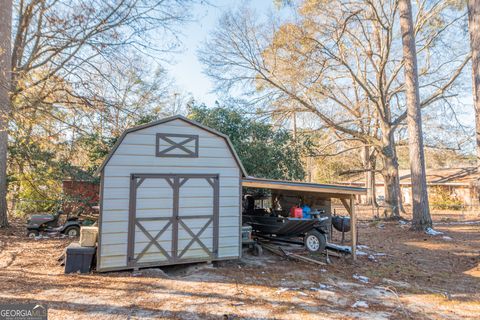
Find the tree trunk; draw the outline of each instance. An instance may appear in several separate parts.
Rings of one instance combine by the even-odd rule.
[[[409,156],[411,173],[412,197],[412,208],[413,214],[412,229],[421,230],[431,227],[432,223],[429,210],[428,195],[427,191],[423,139],[418,80],[416,49],[415,44],[411,3],[410,0],[399,0],[400,24],[402,36],[406,90],[407,114],[407,122],[409,137]]]
[[[367,194],[365,198],[364,204],[369,205],[373,205],[377,207],[375,192],[375,164],[376,158],[375,160],[375,155],[372,154],[371,150],[372,148],[368,146],[364,146],[362,153],[365,179],[365,186],[367,190]]]
[[[369,170],[365,172],[365,178],[367,191],[367,195],[366,195],[364,204],[369,205],[373,204],[372,203],[372,195],[374,191],[374,186],[372,183],[373,172],[372,171],[371,166],[367,169]]]
[[[367,189],[367,193],[365,198],[364,199],[363,204],[370,204],[371,194],[370,176],[371,172],[371,168],[369,156],[369,146],[364,146],[362,150],[362,160],[364,173],[365,187]]]
[[[397,185],[398,181],[396,168],[398,165],[395,159],[391,157],[382,157],[383,163],[383,168],[381,172],[384,180],[385,196],[385,209],[384,214],[386,218],[398,219],[400,216],[398,198],[398,193]]]
[[[468,23],[470,38],[470,42],[472,58],[472,63],[473,93],[476,127],[476,142],[477,164],[480,167],[480,0],[468,0]]]
[[[385,210],[384,214],[386,218],[398,219],[400,216],[399,208],[398,183],[398,163],[395,150],[395,145],[394,136],[391,128],[385,125],[386,126],[382,126],[382,142],[383,146],[378,154],[382,162],[383,166],[381,173],[384,179],[385,197]]]
[[[376,180],[375,176],[376,164],[376,160],[375,156],[372,156],[370,160],[371,160],[371,170],[369,174],[369,184],[368,186],[370,190],[369,200],[369,204],[376,208],[378,208],[378,204],[376,200]]]
[[[11,69],[11,38],[12,16],[12,0],[0,0],[0,227],[4,227],[8,225],[7,206],[7,159],[8,137],[8,122],[10,111],[10,98],[9,93],[10,89]]]
[[[396,169],[396,174],[397,180],[396,184],[398,199],[399,209],[401,213],[405,214],[406,212],[406,211],[403,204],[403,197],[401,189],[400,182],[401,177],[400,176],[398,166]],[[395,152],[395,158],[396,156],[396,150]]]

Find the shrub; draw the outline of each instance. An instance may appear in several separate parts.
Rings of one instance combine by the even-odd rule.
[[[445,209],[456,210],[460,210],[463,206],[463,200],[459,199],[451,192],[449,187],[436,186],[429,189],[429,198],[430,206],[434,209],[447,210]]]

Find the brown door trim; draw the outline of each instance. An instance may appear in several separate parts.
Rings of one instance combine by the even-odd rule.
[[[203,250],[209,255],[209,259],[218,259],[219,231],[219,174],[131,174],[130,185],[129,214],[127,260],[127,267],[141,267],[152,263],[138,263],[137,260],[141,258],[152,245],[155,245],[167,259],[165,264],[171,264],[175,262],[186,262],[191,259],[182,257],[194,242],[199,243]],[[171,217],[136,218],[137,189],[141,186],[145,179],[165,179],[173,190],[173,208]],[[179,208],[180,188],[190,179],[205,179],[211,185],[213,193],[213,210],[212,215],[184,216],[179,216]],[[139,225],[138,221],[155,221],[157,220],[170,220],[155,237],[148,233],[142,224]],[[141,253],[135,257],[135,227],[138,226],[150,241]],[[172,228],[171,257],[166,251],[156,240],[167,230],[171,224]],[[178,254],[178,229],[179,223],[192,238],[187,246]],[[181,220],[199,219],[202,218],[210,218],[197,234],[193,233],[187,225]],[[199,238],[208,227],[213,222],[213,249],[211,252]],[[159,260],[158,265],[164,262]]]
[[[127,267],[135,267],[134,253],[135,233],[135,220],[136,202],[137,180],[135,175],[131,174],[130,179],[129,203],[128,234],[127,257]]]

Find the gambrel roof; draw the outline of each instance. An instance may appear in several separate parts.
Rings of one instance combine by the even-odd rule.
[[[96,172],[97,175],[101,173],[117,149],[120,145],[127,134],[140,130],[161,124],[169,122],[176,120],[180,120],[197,127],[201,129],[209,132],[222,138],[225,140],[237,164],[241,171],[243,177],[248,177],[247,173],[232,144],[228,136],[215,130],[201,124],[195,121],[180,115],[174,115],[176,116],[169,117],[148,123],[127,129],[122,134],[118,139],[113,147],[105,159],[99,167]]]

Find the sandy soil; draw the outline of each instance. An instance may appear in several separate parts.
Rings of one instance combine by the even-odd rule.
[[[23,226],[17,222],[9,229],[0,230],[0,303],[27,302],[41,302],[49,307],[49,319],[161,319],[165,318],[184,319],[480,319],[480,222],[450,218],[446,220],[441,216],[434,228],[445,234],[433,236],[408,231],[408,226],[397,222],[365,221],[360,223],[360,251],[364,252],[356,262],[343,258],[332,258],[332,264],[325,267],[286,260],[280,257],[266,253],[260,258],[247,255],[241,260],[212,265],[204,264],[162,269],[145,269],[138,272],[118,272],[102,274],[64,275],[62,267],[58,265],[57,258],[71,240],[65,239],[52,239],[32,240],[25,238]]]

